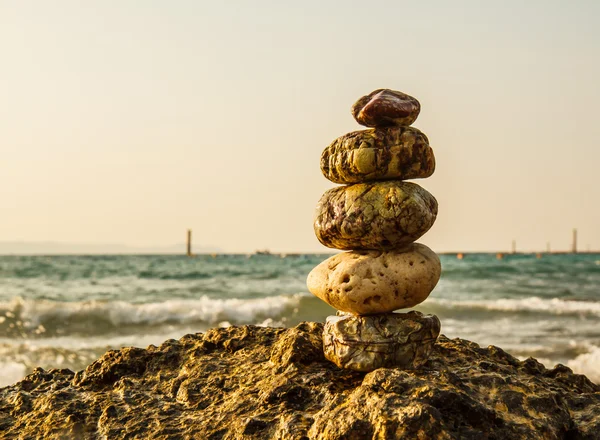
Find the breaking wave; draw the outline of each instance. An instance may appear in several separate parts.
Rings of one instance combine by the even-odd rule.
[[[203,324],[202,327],[214,326],[225,321],[232,324],[259,323],[269,318],[274,320],[293,314],[305,293],[246,299],[233,298],[223,299],[210,298],[204,295],[196,299],[173,299],[157,302],[139,304],[122,301],[108,301],[61,302],[45,300],[31,300],[18,297],[7,303],[0,303],[0,336],[17,336],[30,337],[36,335],[43,337],[65,334],[91,335],[117,331],[130,330],[136,327],[148,327],[166,325],[180,325]]]
[[[600,385],[600,347],[595,346],[587,353],[581,354],[574,359],[567,362],[567,366],[574,370],[574,372],[585,375],[592,381]]]
[[[450,311],[458,311],[462,310],[500,312],[519,313],[536,313],[554,315],[572,315],[596,317],[600,317],[600,303],[589,301],[565,300],[557,298],[548,299],[537,297],[530,297],[517,299],[509,298],[490,300],[454,300],[431,298],[426,303],[429,309],[440,309]]]

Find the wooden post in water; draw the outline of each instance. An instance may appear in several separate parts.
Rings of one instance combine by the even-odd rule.
[[[573,230],[573,238],[572,249],[572,253],[577,253],[577,230],[575,227]]]
[[[187,231],[187,251],[186,255],[189,257],[193,256],[192,255],[192,231],[193,230],[189,229]]]
[[[513,240],[512,243],[512,254],[516,254],[516,240]]]
[[[549,242],[547,242],[547,249],[546,251],[549,255],[551,252],[551,243]]]

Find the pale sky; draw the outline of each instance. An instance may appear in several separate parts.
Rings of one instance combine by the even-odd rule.
[[[312,230],[314,207],[323,192],[334,185],[322,176],[319,166],[320,153],[334,138],[360,128],[349,111],[355,100],[377,88],[398,89],[420,99],[422,111],[414,126],[426,133],[436,154],[437,168],[432,178],[415,180],[439,200],[439,215],[434,227],[419,241],[438,251],[509,249],[513,238],[520,249],[569,248],[573,226],[579,228],[580,248],[600,248],[600,2],[596,1],[301,1],[55,1],[0,0],[0,150],[2,154],[0,241],[49,241],[69,243],[121,243],[132,246],[164,246],[184,241],[186,228],[193,228],[196,246],[216,246],[228,252],[246,252],[264,248],[285,252],[323,251]]]

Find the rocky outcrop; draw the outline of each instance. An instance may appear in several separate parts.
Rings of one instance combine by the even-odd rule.
[[[244,439],[483,439],[598,439],[600,434],[600,387],[562,365],[549,370],[533,359],[520,361],[496,347],[482,348],[472,342],[440,336],[428,360],[419,370],[407,371],[396,368],[380,368],[367,374],[339,368],[323,358],[322,323],[303,323],[292,329],[245,326],[211,330],[204,334],[187,335],[178,340],[168,340],[159,347],[129,348],[109,352],[82,371],[75,373],[68,370],[37,370],[15,385],[0,389],[0,438],[89,439],[145,438]]]

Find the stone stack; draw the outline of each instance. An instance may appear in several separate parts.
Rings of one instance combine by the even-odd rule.
[[[380,367],[417,368],[426,361],[440,332],[440,321],[435,315],[424,315],[418,312],[391,313],[395,310],[413,307],[427,298],[439,280],[442,266],[437,255],[425,245],[413,243],[431,228],[437,216],[437,200],[419,185],[404,180],[429,177],[435,170],[435,157],[425,134],[410,126],[421,111],[417,99],[403,93],[386,89],[379,89],[359,99],[352,108],[353,115],[359,124],[372,128],[343,135],[331,143],[321,154],[321,169],[327,180],[344,185],[326,191],[317,205],[314,228],[319,241],[327,247],[350,251],[338,254],[326,260],[312,270],[306,283],[312,293],[338,310],[338,314],[327,318],[323,336],[325,357],[340,367],[360,371],[371,371]]]

